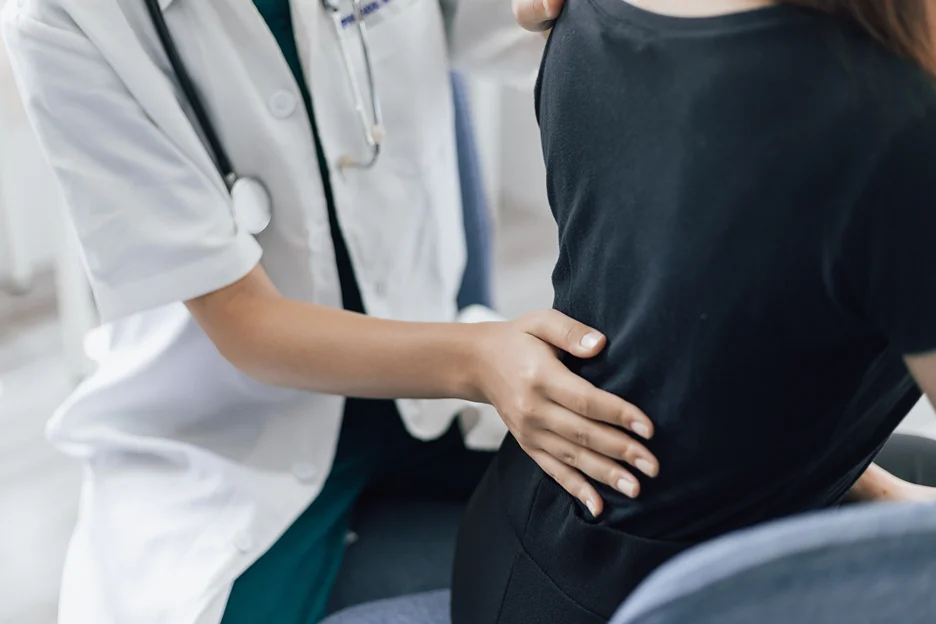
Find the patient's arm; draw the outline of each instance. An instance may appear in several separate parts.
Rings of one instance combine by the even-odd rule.
[[[851,490],[848,499],[859,502],[868,501],[930,500],[936,502],[936,489],[912,484],[898,478],[873,463]],[[918,384],[932,403],[936,406],[936,352],[927,355],[907,357],[906,362]]]
[[[915,356],[910,356],[906,358],[906,362],[912,374],[920,387],[932,403],[936,406],[936,351],[928,354]]]
[[[872,464],[850,490],[847,499],[853,502],[917,501],[936,501],[936,488],[913,484],[898,478],[875,464]]]

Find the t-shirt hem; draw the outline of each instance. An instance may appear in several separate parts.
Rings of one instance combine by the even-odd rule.
[[[936,343],[930,342],[904,342],[898,349],[901,354],[905,357],[921,357],[936,354]]]

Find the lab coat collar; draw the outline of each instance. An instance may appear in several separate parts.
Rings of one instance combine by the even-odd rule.
[[[165,11],[174,1],[175,0],[159,0],[159,5],[161,9],[161,10]]]

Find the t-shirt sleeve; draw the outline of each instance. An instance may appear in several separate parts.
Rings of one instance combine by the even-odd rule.
[[[862,314],[882,332],[892,346],[906,356],[936,351],[936,105],[916,117],[899,131],[882,154],[854,216],[851,245],[853,283],[858,284],[858,299]]]
[[[256,239],[235,225],[228,192],[215,171],[195,163],[148,115],[88,37],[62,12],[30,16],[7,6],[2,25],[13,69],[27,112],[62,191],[71,221],[76,229],[97,307],[105,321],[213,292],[242,278],[259,262],[261,251]]]

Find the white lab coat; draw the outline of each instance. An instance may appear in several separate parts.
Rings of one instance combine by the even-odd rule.
[[[237,281],[260,261],[286,297],[339,307],[340,291],[310,125],[291,72],[251,0],[161,0],[164,15],[238,174],[263,180],[273,199],[272,225],[256,238],[235,226],[228,195],[148,19],[143,0],[11,0],[3,16],[4,33],[24,102],[61,186],[83,246],[88,275],[110,338],[110,350],[97,373],[79,387],[51,420],[48,431],[53,443],[86,460],[79,518],[67,557],[60,606],[61,624],[217,624],[234,580],[259,557],[315,498],[329,473],[341,420],[342,398],[266,387],[244,376],[220,356],[180,302]],[[438,0],[389,0],[369,19],[374,68],[388,133],[383,154],[373,171],[332,173],[336,206],[368,311],[378,317],[425,321],[451,320],[465,258],[449,80],[449,58],[520,81],[533,79],[543,40],[514,26],[507,0],[462,0],[452,26],[448,53]],[[292,2],[297,39],[326,154],[360,153],[365,147],[346,84],[333,25],[318,0]],[[450,425],[454,404],[399,401],[407,430],[423,440],[438,436]]]

